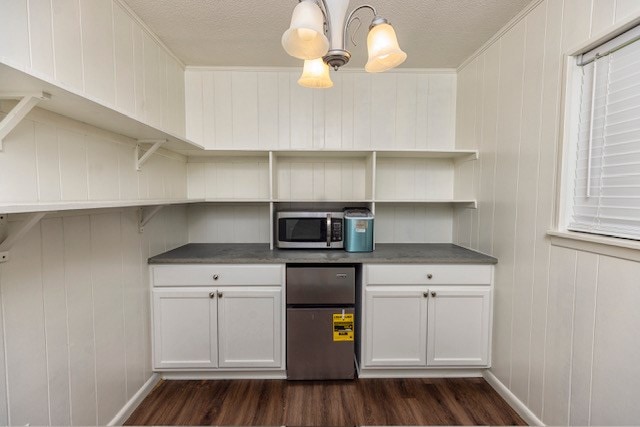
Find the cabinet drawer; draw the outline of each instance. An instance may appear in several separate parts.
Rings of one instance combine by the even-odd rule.
[[[232,265],[224,264],[206,265],[162,265],[153,267],[153,280],[154,286],[218,286],[241,285],[274,285],[281,286],[284,282],[284,266],[279,264],[270,264],[266,265],[256,264],[238,264]]]
[[[457,285],[472,284],[486,285],[491,283],[492,265],[432,265],[410,264],[386,264],[384,265],[370,265],[366,266],[366,281],[368,285],[429,285],[433,284],[444,285]]]

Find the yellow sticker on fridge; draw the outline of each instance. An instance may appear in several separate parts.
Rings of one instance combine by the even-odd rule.
[[[340,314],[333,314],[333,341],[354,341],[354,314],[338,313]]]

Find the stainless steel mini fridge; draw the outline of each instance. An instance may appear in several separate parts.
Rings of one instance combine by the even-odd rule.
[[[340,267],[300,267],[292,266],[287,269],[287,379],[295,380],[353,379],[355,374],[354,357],[354,338],[355,270],[354,266]]]

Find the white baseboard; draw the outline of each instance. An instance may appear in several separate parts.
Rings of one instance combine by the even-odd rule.
[[[494,389],[520,416],[529,426],[544,426],[544,423],[519,399],[490,371],[488,370],[483,373],[484,378]]]
[[[162,379],[169,380],[212,380],[235,379],[286,379],[286,371],[174,371],[170,372],[160,372]]]
[[[110,426],[122,426],[131,415],[137,407],[152,390],[161,379],[161,375],[154,373],[147,381],[132,397],[125,405],[108,424]]]
[[[482,369],[448,369],[444,368],[432,369],[425,369],[421,368],[411,369],[385,368],[360,368],[358,371],[358,377],[361,378],[463,378],[482,377]]]

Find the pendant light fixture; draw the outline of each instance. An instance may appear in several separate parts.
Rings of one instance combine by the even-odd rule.
[[[368,60],[364,70],[368,72],[382,72],[398,66],[406,60],[407,54],[400,49],[394,29],[385,18],[380,17],[374,7],[369,5],[358,6],[347,15],[350,0],[301,0],[293,11],[290,28],[283,34],[282,44],[288,55],[305,60],[303,73],[298,82],[301,86],[316,88],[324,88],[332,86],[329,74],[328,65],[336,71],[350,61],[351,54],[347,49],[348,29],[353,22],[360,19],[353,15],[360,10],[367,9],[375,15],[369,27],[369,33],[367,38]],[[326,70],[321,72],[320,61],[327,65]]]

